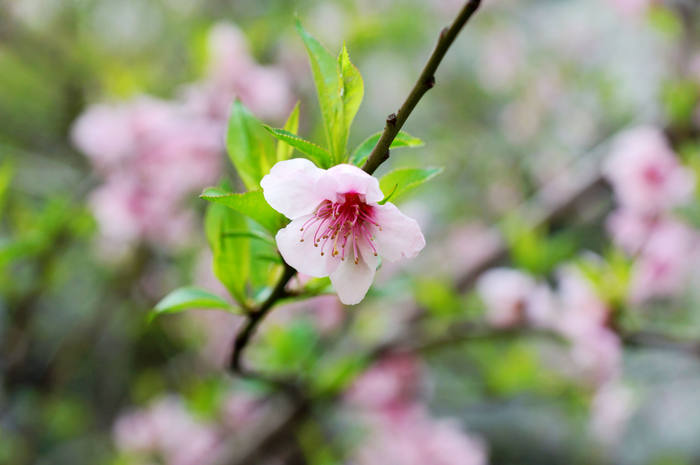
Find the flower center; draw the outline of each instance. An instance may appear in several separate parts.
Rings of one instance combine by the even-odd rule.
[[[344,260],[347,254],[352,249],[355,264],[359,263],[359,250],[362,240],[366,242],[376,256],[377,252],[373,243],[373,239],[370,229],[372,225],[382,230],[374,219],[374,209],[364,201],[359,194],[352,192],[339,195],[337,201],[324,200],[316,209],[313,215],[300,229],[301,233],[300,243],[311,236],[315,246],[320,248],[320,253],[323,257],[330,247],[330,252],[333,257],[340,255],[340,259]]]
[[[659,186],[663,184],[666,178],[665,174],[660,167],[654,166],[649,166],[644,169],[643,174],[644,180],[653,186]]]

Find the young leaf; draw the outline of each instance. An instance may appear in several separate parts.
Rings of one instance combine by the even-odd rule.
[[[300,103],[297,102],[286,122],[283,128],[286,131],[292,134],[296,134],[298,132],[299,120],[299,113]],[[294,150],[294,147],[279,139],[277,146],[276,155],[276,161],[282,161],[291,158]]]
[[[381,136],[381,131],[369,137],[359,145],[356,148],[350,158],[350,163],[360,167],[364,163]],[[424,145],[423,141],[420,139],[412,136],[406,132],[400,131],[390,146],[391,149],[403,147],[418,147]]]
[[[223,205],[240,213],[252,219],[274,235],[282,226],[285,218],[279,213],[271,208],[264,198],[262,191],[258,190],[249,191],[244,193],[233,193],[218,187],[208,187],[204,191],[199,197],[208,201]]]
[[[266,135],[260,123],[241,102],[237,100],[233,103],[229,120],[226,138],[226,145],[229,156],[244,184],[250,191],[259,188],[259,183],[263,176],[268,173],[276,161],[276,155],[274,145]]]
[[[250,239],[243,237],[236,237],[226,236],[227,231],[248,230],[248,225],[244,216],[224,205],[213,203],[208,207],[205,219],[205,229],[207,238],[213,254],[213,263],[214,273],[217,277],[227,288],[235,299],[244,306],[247,302],[247,296],[246,291],[248,279],[250,275]]]
[[[343,107],[342,122],[338,121],[335,130],[338,150],[340,151],[334,155],[340,156],[335,159],[336,163],[340,163],[345,161],[345,151],[350,130],[353,121],[362,101],[364,94],[364,85],[363,80],[359,71],[351,62],[348,54],[345,44],[338,58],[338,69],[340,88],[339,92]]]
[[[394,201],[414,188],[426,182],[442,172],[442,168],[413,169],[409,168],[407,169],[399,169],[389,172],[380,179],[380,187],[383,193],[388,193]]]
[[[272,135],[279,140],[298,150],[304,154],[319,167],[324,168],[328,168],[332,166],[333,162],[333,157],[327,150],[311,142],[305,140],[283,129],[277,129],[266,125],[262,126]]]
[[[176,313],[192,309],[222,309],[234,313],[238,313],[237,309],[231,306],[227,301],[216,295],[202,289],[194,287],[182,287],[171,292],[158,302],[149,315],[149,321],[163,314]]]
[[[339,91],[342,87],[341,80],[338,72],[336,59],[313,37],[305,31],[301,23],[297,20],[296,27],[298,32],[304,43],[308,53],[312,72],[318,95],[328,145],[331,153],[335,156],[343,151],[334,135],[336,128],[342,123],[343,109]]]

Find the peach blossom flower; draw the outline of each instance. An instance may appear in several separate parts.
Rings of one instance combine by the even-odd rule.
[[[501,268],[494,268],[482,274],[476,284],[477,292],[486,305],[487,311],[486,317],[489,323],[497,327],[507,327],[516,325],[524,321],[528,301],[536,287],[536,282],[532,277],[515,269]]]
[[[293,221],[277,233],[276,242],[285,261],[300,272],[315,277],[329,276],[336,292],[343,304],[357,304],[364,298],[374,278],[380,255],[390,261],[415,257],[425,245],[425,240],[416,221],[404,215],[391,203],[377,204],[384,196],[376,179],[355,166],[342,164],[324,171],[305,159],[293,159],[277,163],[261,182],[265,198],[272,207]]]
[[[689,201],[695,185],[695,179],[691,171],[681,165],[662,132],[654,127],[640,127],[626,131],[618,136],[611,155],[604,168],[604,174],[611,183],[620,206],[645,215],[652,215]]]

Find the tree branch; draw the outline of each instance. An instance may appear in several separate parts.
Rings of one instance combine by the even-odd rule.
[[[285,288],[287,284],[296,273],[296,270],[287,264],[285,264],[284,272],[270,295],[256,310],[247,314],[247,319],[243,326],[238,332],[235,339],[229,367],[232,371],[244,375],[246,374],[241,364],[241,360],[243,352],[250,340],[259,324],[270,311],[277,301],[288,295]]]
[[[397,113],[389,115],[386,121],[386,125],[380,139],[370,154],[362,169],[371,175],[385,161],[389,158],[389,149],[391,144],[417,104],[426,92],[435,85],[435,73],[446,53],[463,27],[480,6],[481,0],[470,0],[464,6],[449,28],[443,29],[440,35],[436,46],[413,88]]]

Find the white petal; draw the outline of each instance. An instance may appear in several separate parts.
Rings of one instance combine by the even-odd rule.
[[[317,182],[325,171],[316,167],[311,161],[301,158],[296,158],[276,163],[268,174],[262,178],[260,185],[263,189],[263,194],[266,200],[273,208],[291,219],[312,213],[323,199],[316,187]]]
[[[397,207],[388,201],[385,205],[374,205],[374,219],[379,225],[381,229],[375,227],[373,231],[375,239],[374,243],[380,256],[390,261],[395,261],[401,258],[413,258],[422,250],[425,245],[425,240],[418,224],[415,220],[401,213]]]
[[[320,248],[314,246],[313,236],[307,233],[303,242],[301,228],[312,215],[307,215],[292,221],[289,225],[277,232],[276,239],[278,248],[285,262],[300,272],[311,276],[318,277],[328,276],[330,268],[335,260],[326,254],[322,257]]]
[[[378,263],[378,258],[371,254],[360,254],[367,257],[361,256],[359,262],[355,263],[354,258],[350,256],[340,263],[334,272],[329,275],[334,289],[337,293],[340,300],[343,304],[350,305],[358,304],[364,298],[370,287],[373,281]]]
[[[342,164],[328,168],[319,181],[319,190],[324,193],[325,198],[334,201],[336,200],[335,195],[353,192],[365,196],[366,203],[375,203],[381,200],[384,196],[381,190],[377,179],[355,166],[347,164]]]

